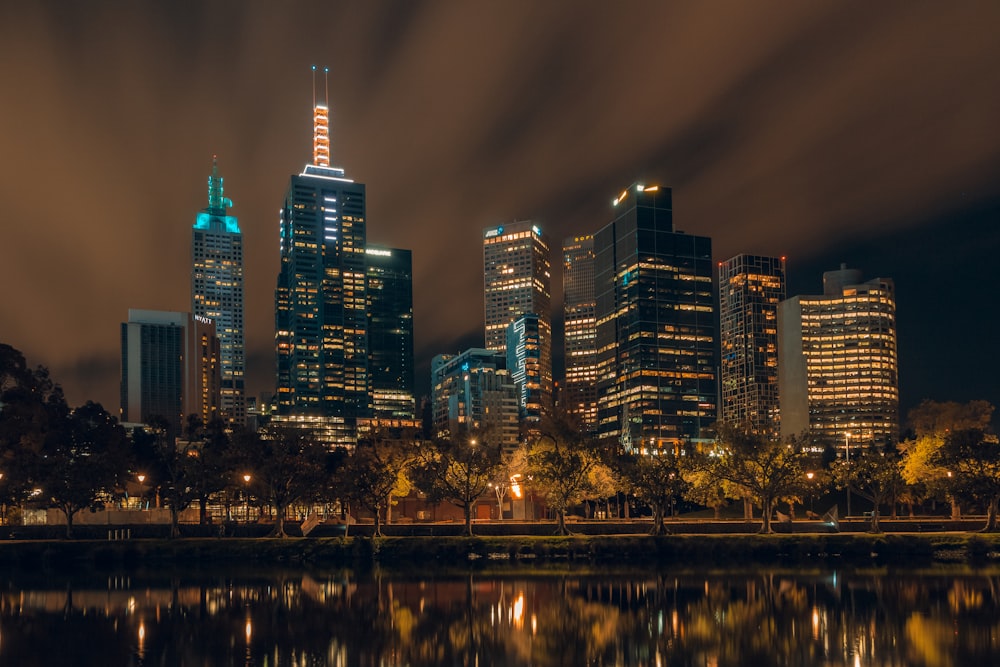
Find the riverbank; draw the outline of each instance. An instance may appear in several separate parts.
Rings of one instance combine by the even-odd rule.
[[[1000,534],[939,533],[917,534],[672,535],[657,537],[639,535],[547,537],[447,537],[211,538],[104,540],[11,540],[0,542],[0,566],[11,569],[60,571],[91,570],[125,570],[173,565],[215,565],[238,564],[362,568],[377,566],[388,568],[451,567],[517,567],[559,564],[640,566],[823,565],[862,567],[872,565],[931,565],[937,563],[1000,564]]]

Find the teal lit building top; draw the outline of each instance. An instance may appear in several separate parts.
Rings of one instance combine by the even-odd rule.
[[[241,234],[237,218],[226,214],[233,205],[231,200],[223,196],[224,188],[224,179],[218,174],[217,159],[213,155],[213,170],[208,179],[208,207],[197,214],[194,229],[201,230],[225,231],[234,234]]]

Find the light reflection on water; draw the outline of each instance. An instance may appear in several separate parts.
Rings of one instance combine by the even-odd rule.
[[[644,666],[693,665],[723,667],[739,665],[990,665],[1000,661],[1000,573],[963,571],[851,573],[778,571],[736,572],[699,571],[619,574],[532,574],[515,572],[499,576],[479,574],[412,577],[350,573],[206,574],[139,575],[53,581],[49,578],[0,580],[0,665],[168,665],[204,664],[278,667],[284,665],[613,665]]]

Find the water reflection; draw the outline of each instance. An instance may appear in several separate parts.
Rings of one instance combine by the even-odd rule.
[[[992,665],[1000,655],[999,572],[811,572],[688,572],[598,576],[590,574],[484,576],[479,574],[414,578],[341,573],[146,576],[138,575],[54,584],[49,580],[9,579],[0,593],[0,665],[252,665],[269,667],[311,665],[534,665],[725,666],[748,665]]]

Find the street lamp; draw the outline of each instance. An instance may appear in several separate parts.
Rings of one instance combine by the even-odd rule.
[[[144,482],[146,478],[146,474],[139,472],[136,477],[139,484],[139,508],[141,511],[144,495]]]
[[[845,430],[845,439],[846,459],[848,467],[848,478],[846,488],[847,517],[851,515],[851,495],[850,472],[850,432]]]
[[[249,494],[248,489],[249,483],[252,478],[250,473],[243,474],[243,478],[245,485],[244,493],[245,505],[245,522],[249,524]]]

